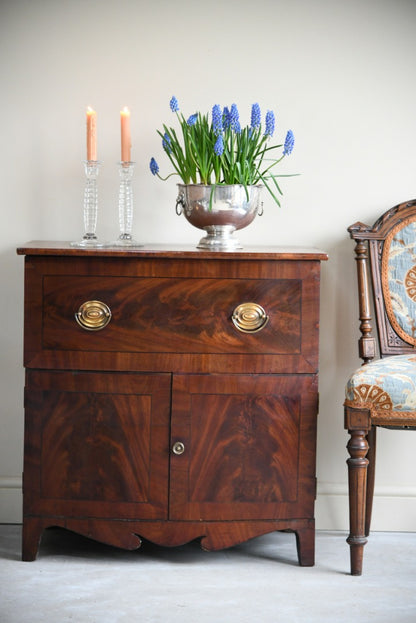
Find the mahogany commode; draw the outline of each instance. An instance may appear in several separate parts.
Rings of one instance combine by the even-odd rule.
[[[164,546],[176,546],[201,537],[202,548],[215,551],[276,530],[295,531],[300,565],[314,565],[314,521],[316,437],[318,402],[318,351],[320,262],[328,257],[316,248],[252,248],[230,253],[158,246],[133,249],[75,249],[64,243],[32,242],[17,250],[25,259],[24,364],[26,368],[23,537],[22,559],[35,560],[43,529],[56,525],[119,548],[134,549],[140,546],[140,537]]]

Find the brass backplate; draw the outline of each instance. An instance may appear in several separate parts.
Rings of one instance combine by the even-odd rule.
[[[262,306],[256,303],[251,302],[247,302],[239,305],[235,308],[232,317],[232,322],[239,331],[246,333],[253,333],[262,330],[266,325],[269,319],[269,317]]]
[[[76,320],[82,328],[91,331],[97,331],[103,329],[110,322],[112,314],[110,308],[103,302],[95,300],[91,300],[83,303],[79,308],[75,315]]]

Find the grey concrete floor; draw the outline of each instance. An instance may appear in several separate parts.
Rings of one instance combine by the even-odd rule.
[[[316,563],[314,567],[299,567],[297,563],[295,536],[289,533],[272,533],[227,550],[209,553],[201,550],[198,543],[170,549],[144,542],[139,550],[128,552],[109,547],[59,529],[48,530],[44,533],[37,561],[28,563],[20,562],[21,530],[20,525],[0,525],[0,623],[7,623],[255,623],[326,623],[397,623],[416,623],[416,533],[373,533],[365,549],[364,570],[362,577],[349,576],[349,556],[345,533],[318,531],[316,535]]]

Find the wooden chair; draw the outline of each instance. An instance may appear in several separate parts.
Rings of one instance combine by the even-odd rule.
[[[350,545],[351,575],[362,575],[363,550],[369,536],[374,486],[377,427],[408,429],[416,429],[416,199],[396,206],[384,213],[371,228],[359,222],[348,228],[351,237],[357,243],[355,248],[358,278],[360,331],[359,355],[365,363],[351,375],[346,387],[345,414],[345,427],[351,435],[347,447],[350,456],[347,461],[349,481],[350,533],[347,541]],[[372,336],[372,322],[370,300],[371,293],[373,298],[378,340]]]

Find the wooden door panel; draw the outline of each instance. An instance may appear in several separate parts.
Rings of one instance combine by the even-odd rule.
[[[278,397],[247,397],[243,395],[222,395],[209,397],[197,395],[192,400],[192,461],[189,474],[190,498],[192,502],[208,501],[213,502],[248,502],[258,498],[265,502],[276,502],[296,499],[297,489],[299,408],[296,404],[287,405]],[[284,429],[276,429],[274,413],[278,410],[285,423]],[[207,402],[215,417],[207,421],[206,414]],[[295,440],[295,451],[293,451],[293,440]]]
[[[186,450],[179,456],[171,455],[171,482],[170,519],[265,519],[301,516],[314,502],[314,441],[317,407],[315,377],[303,377],[267,375],[257,376],[214,376],[192,375],[174,377],[173,392],[172,437],[171,444],[181,440]]]
[[[105,517],[165,518],[167,514],[168,443],[170,399],[170,375],[137,375],[119,374],[115,375],[94,373],[48,372],[30,372],[28,376],[26,404],[26,458],[24,482],[26,498],[26,514],[39,512],[75,516],[88,514],[92,516]]]

